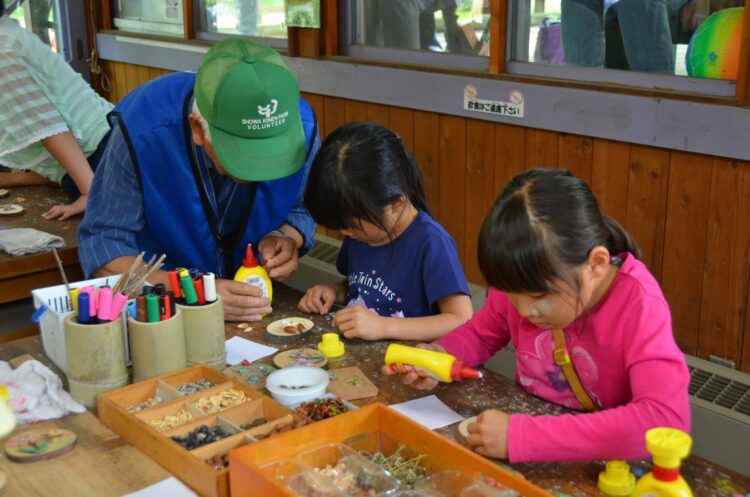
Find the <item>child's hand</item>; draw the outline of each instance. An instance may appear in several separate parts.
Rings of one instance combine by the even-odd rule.
[[[69,205],[58,205],[53,207],[42,215],[43,218],[48,220],[55,219],[64,220],[84,212],[86,207],[87,195],[81,195],[76,201]]]
[[[332,324],[340,329],[346,338],[359,338],[367,340],[377,340],[386,338],[386,320],[392,318],[385,318],[366,308],[358,306],[349,306],[337,312]]]
[[[410,372],[407,374],[402,376],[402,381],[405,385],[409,385],[419,390],[432,390],[438,385],[438,381],[428,376],[425,377],[421,376],[415,372]],[[444,348],[436,344],[424,343],[416,345],[419,348],[441,352],[447,352]],[[382,370],[383,374],[387,376],[391,376],[399,374],[391,369],[388,365],[383,365]]]
[[[335,302],[336,296],[336,289],[330,285],[315,285],[307,290],[305,294],[298,303],[298,308],[304,312],[311,313],[317,313],[321,315],[327,314]]]
[[[469,435],[466,442],[478,453],[486,456],[503,459],[508,457],[507,443],[508,437],[508,428],[510,415],[502,411],[496,410],[486,410],[479,415],[476,422],[469,424],[467,428]]]

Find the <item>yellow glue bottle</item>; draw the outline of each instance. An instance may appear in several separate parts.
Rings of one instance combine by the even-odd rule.
[[[450,354],[398,344],[389,344],[385,356],[385,364],[395,372],[406,374],[413,371],[422,377],[430,377],[439,381],[446,382],[468,378],[482,378],[481,372],[467,366]]]
[[[11,432],[15,428],[17,421],[14,413],[8,403],[9,401],[9,394],[6,385],[0,385],[0,438]]]
[[[272,300],[272,284],[267,272],[258,262],[253,252],[251,244],[248,244],[245,257],[240,268],[237,271],[234,277],[234,281],[242,281],[261,288],[262,296],[268,298],[270,304]]]
[[[677,429],[669,428],[654,428],[647,431],[646,435],[647,449],[653,456],[653,467],[652,472],[645,475],[638,481],[631,497],[693,497],[693,493],[679,472],[681,460],[687,457],[690,451],[692,440],[688,434]]]

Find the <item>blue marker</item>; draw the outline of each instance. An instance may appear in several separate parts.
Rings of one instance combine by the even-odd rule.
[[[82,324],[90,324],[91,320],[90,309],[90,294],[86,292],[81,292],[78,297],[78,322]]]

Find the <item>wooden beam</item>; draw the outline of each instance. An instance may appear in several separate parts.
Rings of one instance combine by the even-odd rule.
[[[507,24],[509,5],[508,0],[491,0],[490,37],[489,72],[493,74],[501,74],[505,72],[505,66],[507,35]]]
[[[329,56],[338,55],[339,51],[339,35],[338,0],[321,0],[321,34],[323,38],[323,54]]]
[[[196,30],[195,29],[194,19],[193,2],[192,0],[182,0],[183,10],[183,39],[194,39]]]
[[[750,106],[750,13],[750,8],[745,8],[744,11],[740,46],[739,63],[736,88],[736,97],[739,102],[746,106]]]
[[[109,30],[113,28],[112,19],[112,13],[109,0],[102,0],[99,2],[101,14],[100,22],[99,26],[105,30]],[[93,7],[93,2],[91,4]]]

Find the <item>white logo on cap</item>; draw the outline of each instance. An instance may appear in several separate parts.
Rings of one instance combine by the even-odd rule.
[[[277,110],[278,102],[276,99],[272,99],[268,105],[264,106],[258,106],[258,113],[263,116],[267,118],[275,114]]]

